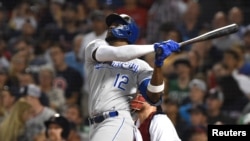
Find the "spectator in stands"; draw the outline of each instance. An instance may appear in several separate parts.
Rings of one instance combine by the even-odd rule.
[[[36,32],[37,31],[35,26],[31,24],[31,23],[28,19],[23,25],[21,29],[19,35],[18,33],[17,38],[20,38],[21,37],[27,40],[29,40],[33,43],[35,43],[37,39]]]
[[[225,13],[222,11],[218,11],[212,16],[214,16],[211,22],[212,22],[211,25],[212,23],[212,28],[215,29],[220,28],[227,25],[228,23],[228,21],[226,13]]]
[[[14,86],[10,85],[9,80],[9,76],[7,70],[2,68],[1,70],[0,68],[0,90],[3,91],[9,91],[9,93],[7,92],[2,93],[1,91],[0,96],[0,122],[4,119],[7,114],[8,116],[8,112],[6,112],[6,109],[6,104],[4,104],[6,100],[7,97],[8,100],[7,105],[13,105],[9,103],[12,103],[13,99],[12,98],[16,97],[17,99],[18,95],[15,91],[12,90],[15,90]],[[8,106],[7,107],[11,107],[9,108],[7,108],[8,109],[10,109],[12,107]],[[12,87],[14,88],[11,88],[11,92],[10,90],[10,87]],[[18,90],[17,87],[16,89]],[[5,95],[5,99],[4,97]],[[9,94],[11,95],[8,95]]]
[[[245,59],[245,50],[243,46],[237,45],[235,46],[233,46],[232,49],[233,50],[237,53],[239,57],[238,68],[240,74],[244,74],[245,75],[250,76],[250,62],[247,62]]]
[[[45,64],[48,62],[44,59],[46,58],[38,57],[37,57],[34,51],[35,51],[35,47],[33,43],[31,41],[21,37],[22,38],[17,38],[16,42],[15,40],[14,43],[13,50],[13,54],[17,54],[17,53],[21,55],[21,56],[27,60],[28,66],[32,72],[37,73],[39,69],[40,66]]]
[[[27,122],[32,116],[32,107],[25,99],[21,98],[14,104],[14,105],[8,117],[5,118],[4,121],[1,122],[0,127],[0,140],[2,141],[26,141],[24,140],[23,140],[23,136],[25,127],[26,120]]]
[[[183,41],[182,39],[182,35],[181,33],[175,24],[171,22],[164,22],[166,23],[162,23],[159,28],[160,34],[160,40],[165,41],[169,40],[169,39],[173,40],[177,42],[181,42]]]
[[[75,105],[69,105],[65,108],[64,112],[64,116],[71,122],[72,122],[73,125],[77,131],[81,131],[82,129],[81,130],[83,123],[83,119],[80,107],[78,105],[74,104]]]
[[[215,46],[220,50],[224,51],[228,49],[233,45],[238,43],[238,40],[236,39],[234,39],[229,36],[222,36],[224,37],[217,38],[212,40],[213,47],[214,46]],[[216,12],[213,18],[212,24],[212,28],[215,29],[220,28],[224,26],[227,26],[228,25],[228,21],[227,16],[223,11],[219,11],[217,12]]]
[[[86,6],[86,10],[89,14],[91,11],[98,10],[99,10],[100,6],[99,3],[100,5],[99,0],[93,0],[91,1],[84,1],[84,3]]]
[[[198,126],[207,127],[207,110],[205,106],[204,105],[196,104],[198,105],[193,105],[191,109],[189,109],[190,116],[191,122],[191,126]]]
[[[10,85],[9,78],[10,80],[9,75],[7,67],[6,69],[2,68],[1,68],[0,69],[0,89],[4,88],[4,86],[9,85]]]
[[[25,86],[29,84],[35,84],[36,82],[34,73],[30,71],[32,70],[28,69],[30,68],[26,68],[24,71],[19,74],[18,79],[19,87],[21,87]]]
[[[42,14],[40,18],[40,20],[38,24],[39,28],[37,29],[40,31],[42,31],[42,29],[49,28],[54,29],[51,27],[57,28],[61,28],[62,26],[62,13],[63,13],[62,9],[65,2],[65,0],[50,0],[48,4],[49,4],[45,9]]]
[[[242,57],[239,55],[241,55],[239,51],[236,51],[239,49],[231,49],[226,51],[225,51],[223,55],[223,60],[222,60],[224,64],[228,67],[228,71],[231,73],[236,70],[240,73],[243,74],[247,75],[250,73],[248,72],[249,70],[240,69],[242,68],[240,68],[243,64],[244,66],[244,63],[242,64],[241,65],[242,61]],[[247,72],[243,72],[245,71],[246,71]]]
[[[43,106],[39,99],[40,98],[42,94],[40,88],[37,86],[33,84],[29,84],[29,85],[22,87],[20,91],[21,91],[21,93],[29,104],[32,106],[33,114],[34,115],[33,118],[29,119],[26,124],[24,138],[28,141],[32,141],[35,136],[35,135],[39,133],[45,129],[44,122],[44,121],[48,120],[51,116],[55,114],[55,111],[50,108],[46,106]]]
[[[85,34],[91,31],[91,23],[88,19],[88,15],[89,16],[86,9],[86,4],[85,6],[84,2],[80,1],[77,5],[76,3],[77,7],[77,25],[79,33],[84,34]]]
[[[45,134],[48,140],[53,141],[68,141],[68,139],[70,132],[70,127],[71,129],[70,123],[66,118],[58,114],[52,115],[49,119],[44,122],[46,129]]]
[[[79,104],[79,100],[81,95],[82,85],[83,87],[83,80],[81,75],[78,71],[67,65],[64,59],[65,52],[63,48],[63,47],[58,44],[53,44],[50,48],[49,52],[52,59],[54,70],[55,68],[55,73],[54,86],[61,89],[65,92],[66,104]]]
[[[49,103],[49,107],[53,109],[58,112],[62,112],[62,111],[65,106],[66,101],[64,96],[64,92],[62,89],[55,87],[54,88],[53,82],[55,77],[55,73],[53,67],[49,65],[45,65],[41,67],[39,71],[39,86],[42,92],[43,93],[48,97]]]
[[[147,10],[139,5],[138,2],[138,0],[124,0],[124,5],[121,7],[116,9],[115,12],[119,14],[125,14],[129,15],[134,19],[138,26],[140,31],[139,39],[137,40],[143,39],[141,38],[145,38],[146,34],[147,20]]]
[[[187,40],[195,37],[198,36],[201,29],[201,23],[199,21],[199,17],[201,13],[200,12],[200,7],[199,3],[198,3],[194,1],[188,1],[187,5],[187,9],[184,14],[182,18],[182,21],[177,24],[179,24],[178,27],[181,33],[182,37],[183,40]],[[185,48],[185,50],[190,50],[191,45],[187,45]]]
[[[157,0],[153,2],[148,11],[147,26],[147,32],[146,39],[147,43],[154,43],[158,41],[159,41],[159,35],[160,37],[159,30],[158,30],[161,24],[167,22],[172,22],[175,24],[179,23],[179,21],[181,18],[181,13],[180,9],[177,3],[180,1],[174,0]]]
[[[66,51],[72,51],[73,47],[73,40],[76,35],[80,33],[79,32],[77,26],[77,8],[75,4],[73,3],[66,3],[64,7],[62,12],[62,28],[58,28],[58,30],[56,34],[57,38],[56,40],[58,40],[65,50]]]
[[[207,116],[207,120],[208,124],[217,124],[219,121],[222,124],[234,124],[237,122],[229,116],[221,110],[223,104],[224,98],[224,96],[222,92],[217,88],[213,88],[208,91],[208,95],[206,97]]]
[[[197,58],[198,64],[196,65],[199,65],[195,67],[196,69],[197,70],[193,73],[203,73],[204,75],[206,74],[208,70],[212,69],[212,66],[217,62],[221,61],[223,56],[223,52],[214,46],[212,44],[211,40],[207,41],[204,41],[192,44],[191,47],[192,45],[191,51],[194,51],[194,53],[196,52],[199,57]],[[189,51],[188,54],[190,53]]]
[[[194,79],[190,81],[189,86],[189,93],[188,97],[183,100],[183,105],[180,106],[179,111],[181,116],[187,123],[191,123],[191,117],[188,111],[195,105],[201,105],[205,107],[205,102],[204,104],[206,94],[207,92],[207,87],[205,81],[202,80],[197,78],[194,78]]]
[[[86,125],[84,125],[84,119],[83,115],[85,115],[81,113],[81,110],[79,106],[75,104],[76,105],[68,105],[63,112],[64,113],[64,117],[69,120],[71,124],[72,132],[73,132],[81,137],[82,140],[86,139],[86,134],[88,134],[88,131],[86,131]]]
[[[20,31],[24,23],[28,20],[29,20],[31,24],[35,27],[37,27],[37,23],[36,18],[33,14],[30,8],[31,5],[30,4],[28,1],[24,1],[20,3],[13,9],[10,20],[9,21],[9,26],[13,29],[17,31]]]
[[[10,45],[11,54],[13,55],[17,53],[20,53],[28,59],[30,54],[32,53],[32,42],[29,40],[21,37],[19,38],[13,38],[9,41]]]
[[[167,87],[169,98],[173,99],[178,101],[179,104],[182,104],[183,100],[187,97],[188,97],[189,89],[189,85],[188,87],[190,80],[191,82],[192,77],[191,70],[191,66],[189,60],[180,58],[181,59],[176,59],[173,64],[175,71],[175,72],[177,76],[176,78],[173,78],[168,81]]]
[[[222,111],[227,113],[231,118],[236,119],[239,117],[242,110],[246,105],[248,102],[249,101],[247,97],[244,93],[243,90],[248,90],[250,84],[248,85],[244,85],[248,83],[245,83],[246,77],[245,77],[242,75],[237,74],[237,72],[233,73],[229,71],[229,69],[226,65],[221,63],[218,63],[213,66],[213,74],[214,74],[217,86],[215,87],[219,87],[224,95],[224,101],[222,107]]]
[[[207,132],[205,132],[206,130],[203,130],[206,129],[207,127],[207,120],[206,107],[203,106],[205,105],[201,105],[197,104],[199,105],[193,105],[188,111],[190,114],[190,124],[187,124],[182,127],[184,128],[182,134],[180,136],[182,140],[183,141],[199,141],[200,140],[194,140],[194,138],[200,137],[198,138],[201,139],[200,141],[204,141],[203,138],[207,139],[207,136],[205,136]],[[198,132],[198,134],[194,134],[193,131],[195,129],[197,129],[197,127],[203,129],[199,131],[203,131],[203,132]],[[205,141],[207,141],[208,140],[204,140]]]
[[[1,117],[0,122],[7,116],[8,116],[13,106],[18,98],[19,98],[18,91],[14,91],[16,90],[13,88],[8,87],[10,86],[4,86],[0,91],[0,99],[1,107],[4,113],[2,114],[5,114]]]
[[[190,51],[188,51],[186,55],[187,55],[187,59],[191,62],[190,63],[192,69],[192,73],[195,74],[200,73],[201,71],[201,64],[203,60],[197,51],[193,49],[195,48],[193,48],[195,46],[192,46],[192,48]]]
[[[244,20],[243,11],[242,9],[236,6],[235,6],[231,8],[228,13],[228,19],[230,24],[234,24],[234,23],[238,25],[239,27],[238,33],[237,31],[236,33],[229,35],[234,37],[231,38],[235,38],[237,40],[241,40],[243,38],[243,34],[244,34],[246,29],[245,25],[242,24],[244,24]],[[241,42],[243,41],[238,41]]]
[[[250,68],[250,64],[248,63],[244,63],[242,56],[242,52],[241,50],[236,48],[233,48],[224,52],[223,61],[222,59],[223,63],[228,67],[229,74],[230,73],[238,83],[239,87],[244,94],[248,97],[249,97],[250,92],[250,88],[247,86],[250,85],[250,78],[248,77],[250,73],[250,72],[248,69]]]
[[[83,40],[84,36],[82,34],[78,34],[78,35],[74,37],[73,44],[73,50],[65,54],[65,60],[68,66],[69,66],[75,69],[80,73],[81,73],[81,74],[84,80],[84,64],[83,66],[84,62],[80,59],[79,59],[78,55],[81,47],[81,44]]]
[[[1,4],[0,7],[0,31],[1,31],[0,33],[0,37],[4,39],[5,40],[9,40],[11,32],[11,30],[9,26],[8,25],[9,20],[8,22],[8,18],[7,14],[8,16],[8,11],[5,6]]]
[[[49,119],[44,122],[46,128],[45,130],[45,134],[48,140],[51,141],[81,141],[80,136],[75,133],[72,129],[70,122],[63,116],[59,114],[54,114],[54,115],[49,118]]]
[[[21,73],[23,73],[28,66],[28,61],[23,56],[18,53],[19,54],[14,54],[16,55],[12,56],[10,66],[9,70],[8,68],[10,79],[10,84],[16,87],[20,87],[19,86],[18,78]]]
[[[37,84],[37,80],[38,82],[37,78],[36,74],[35,74],[28,68],[25,69],[25,70],[18,75],[18,84],[17,88],[20,89],[22,87],[24,87],[30,84]],[[49,100],[46,94],[42,93],[41,96],[40,98],[39,96],[39,99],[42,105],[47,106],[49,106]]]

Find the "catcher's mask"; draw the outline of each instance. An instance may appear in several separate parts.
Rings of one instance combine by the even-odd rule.
[[[131,109],[136,111],[140,111],[142,108],[145,101],[146,103],[146,101],[142,95],[140,94],[138,94],[130,103]]]

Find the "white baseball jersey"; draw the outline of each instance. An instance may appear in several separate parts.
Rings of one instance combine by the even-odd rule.
[[[116,61],[100,63],[95,61],[92,56],[93,52],[98,46],[103,45],[107,45],[107,43],[103,40],[98,39],[93,41],[86,47],[85,54],[85,68],[87,75],[87,82],[89,86],[89,112],[90,116],[96,115],[96,114],[108,111],[115,110],[125,110],[130,111],[130,106],[129,102],[131,98],[137,91],[140,84],[143,80],[150,79],[153,72],[153,69],[144,61],[140,59],[134,59],[127,62],[122,62]]]
[[[181,141],[181,140],[178,135],[176,130],[172,122],[168,117],[167,115],[163,114],[156,114],[152,119],[148,131],[149,129],[150,139],[152,141]],[[140,125],[140,121],[138,119],[136,122],[136,125],[139,129]]]

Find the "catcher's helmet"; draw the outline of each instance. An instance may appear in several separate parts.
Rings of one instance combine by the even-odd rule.
[[[59,114],[54,114],[53,116],[48,119],[48,120],[44,122],[46,128],[45,135],[46,133],[46,137],[48,137],[48,133],[49,125],[53,123],[59,125],[63,130],[61,134],[61,137],[65,139],[67,139],[70,133],[70,127],[71,129],[70,123],[67,119]]]
[[[125,39],[127,40],[129,44],[131,44],[135,43],[138,37],[139,33],[139,29],[137,25],[133,19],[129,16],[125,14],[121,14],[119,15],[115,13],[114,13],[107,16],[106,21],[107,26],[109,27],[112,23],[117,22],[121,23],[123,25],[112,29],[112,33],[116,38],[121,39]]]
[[[140,111],[142,109],[144,102],[146,102],[145,98],[140,94],[138,94],[132,101],[131,99],[130,105],[132,110]]]

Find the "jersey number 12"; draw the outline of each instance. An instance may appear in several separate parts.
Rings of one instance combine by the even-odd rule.
[[[127,75],[122,75],[118,73],[116,76],[115,82],[114,83],[114,87],[116,87],[124,91],[125,91],[125,87],[124,89],[125,86],[124,85],[128,84],[129,79]]]

